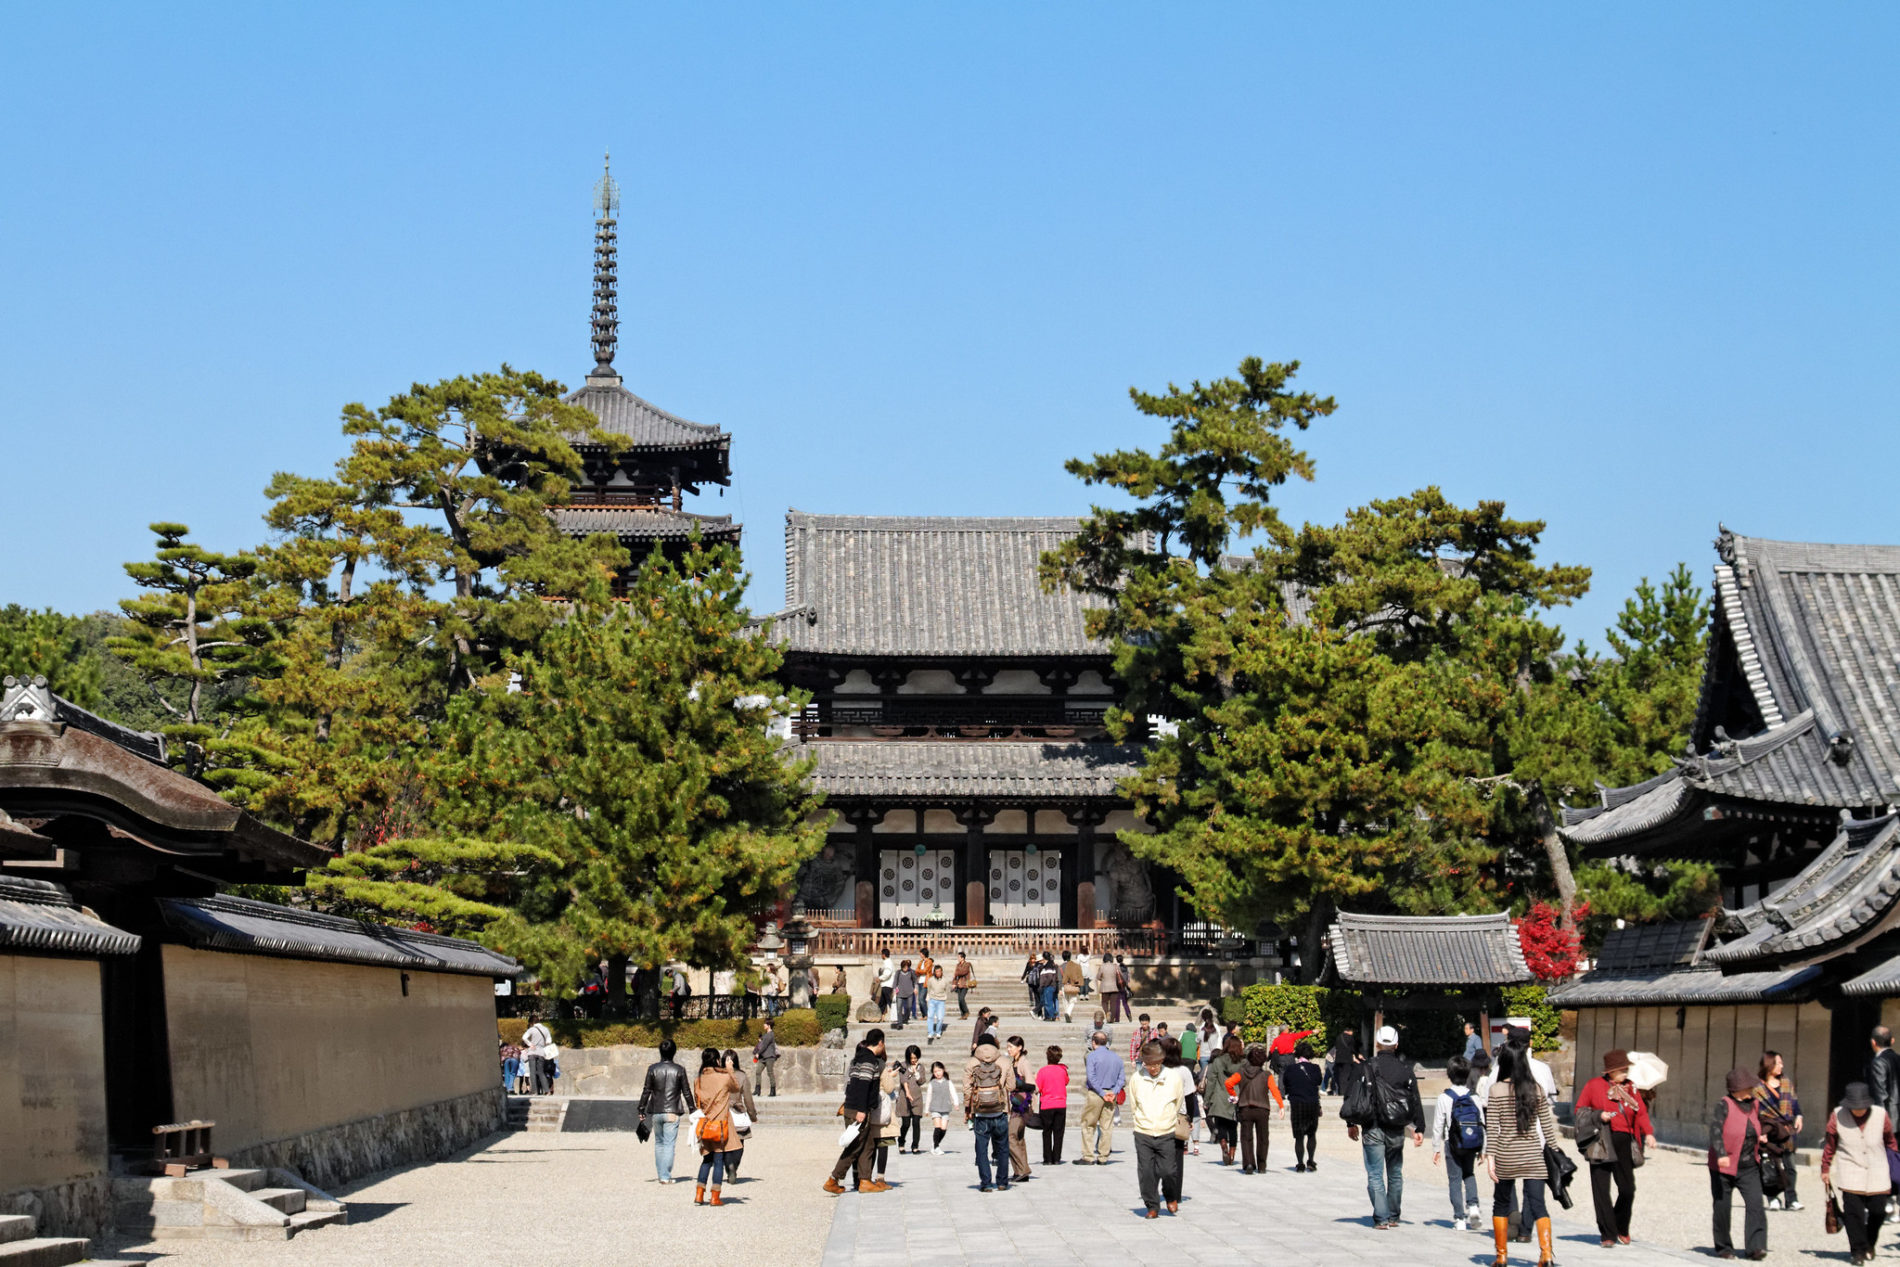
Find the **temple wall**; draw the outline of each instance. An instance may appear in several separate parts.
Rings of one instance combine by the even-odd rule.
[[[42,1220],[42,1235],[84,1234],[98,1223],[106,1208],[108,1149],[100,968],[95,960],[0,954],[0,1213],[28,1213]]]
[[[411,971],[406,996],[400,970],[200,950],[168,944],[163,953],[175,1116],[215,1120],[214,1143],[220,1152],[231,1156],[365,1119],[404,1114],[498,1089],[492,984],[487,978]],[[478,1102],[467,1116],[480,1117]]]
[[[1800,1145],[1818,1147],[1826,1124],[1832,1017],[1819,1003],[1684,1007],[1679,1028],[1676,1006],[1579,1009],[1576,1051],[1579,1080],[1597,1075],[1603,1052],[1615,1049],[1654,1052],[1669,1066],[1669,1078],[1658,1088],[1651,1115],[1660,1141],[1706,1148],[1710,1115],[1715,1102],[1724,1094],[1726,1073],[1737,1066],[1755,1070],[1764,1049],[1781,1052],[1788,1078],[1803,1101],[1805,1120]],[[1564,1099],[1574,1098],[1577,1087],[1559,1087]]]

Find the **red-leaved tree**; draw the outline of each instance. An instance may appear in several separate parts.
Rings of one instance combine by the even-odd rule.
[[[1520,943],[1528,966],[1538,980],[1547,982],[1565,979],[1575,974],[1580,961],[1581,940],[1579,934],[1563,927],[1562,912],[1548,904],[1540,902],[1532,905],[1527,915],[1517,921]],[[1575,917],[1580,920],[1589,913],[1586,902],[1575,909]]]

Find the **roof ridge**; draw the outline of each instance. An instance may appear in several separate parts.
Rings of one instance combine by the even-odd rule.
[[[1082,516],[993,516],[959,515],[924,516],[826,514],[787,510],[787,523],[819,530],[844,531],[933,531],[986,531],[1043,532],[1069,528],[1078,530],[1083,522]]]

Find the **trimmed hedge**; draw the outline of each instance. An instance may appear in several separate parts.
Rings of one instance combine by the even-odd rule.
[[[848,993],[818,995],[814,1000],[817,1025],[820,1033],[848,1028],[851,1004]]]
[[[1220,1019],[1223,1024],[1238,1022],[1244,1024],[1246,1020],[1247,1006],[1243,993],[1224,997],[1220,1001]]]
[[[756,1041],[763,1027],[760,1019],[746,1020],[696,1020],[654,1023],[605,1020],[555,1020],[546,1022],[556,1044],[566,1049],[623,1046],[656,1047],[662,1038],[670,1037],[683,1051],[707,1047],[745,1049]],[[781,1047],[816,1046],[821,1034],[818,1014],[811,1009],[791,1009],[775,1019],[775,1038]],[[530,1022],[524,1018],[499,1018],[497,1023],[499,1038],[517,1045]]]
[[[1355,1011],[1359,997],[1351,992],[1329,990],[1325,987],[1262,983],[1247,987],[1239,996],[1243,1036],[1249,1044],[1266,1041],[1270,1030],[1316,1030],[1310,1039],[1320,1051],[1330,1044],[1333,1034],[1352,1025],[1352,1012],[1342,1017],[1336,995],[1346,995]]]
[[[1547,988],[1539,983],[1505,988],[1502,992],[1505,1016],[1528,1016],[1532,1022],[1532,1051],[1548,1051],[1556,1049],[1560,1044],[1562,1021],[1561,1010],[1546,1003]]]

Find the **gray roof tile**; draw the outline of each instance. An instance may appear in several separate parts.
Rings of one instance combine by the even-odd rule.
[[[1077,534],[1080,522],[1072,518],[960,518],[828,516],[789,511],[786,525],[787,611],[761,619],[770,637],[788,650],[850,655],[953,656],[1108,655],[1108,644],[1087,637],[1083,614],[1097,602],[1067,590],[1045,593],[1036,574],[1041,554]]]
[[[471,941],[418,932],[232,897],[159,900],[164,919],[189,944],[200,948],[511,979],[521,974],[518,962]]]
[[[567,402],[584,406],[597,417],[605,430],[627,439],[629,448],[729,447],[729,435],[716,426],[688,421],[655,406],[617,384],[591,383],[566,397]]]
[[[862,741],[834,740],[795,745],[790,755],[817,757],[815,787],[831,796],[927,799],[1054,800],[1115,797],[1118,781],[1134,773],[1140,756],[1137,749],[1097,743],[1047,743],[1003,740],[906,740]]]
[[[50,882],[0,875],[0,952],[95,956],[133,954],[139,949],[141,938],[107,924],[81,908],[66,890]]]
[[[1745,930],[1740,937],[1704,951],[1703,960],[1717,965],[1758,966],[1793,960],[1812,961],[1841,954],[1878,933],[1900,900],[1900,816],[1846,822],[1832,841],[1793,880],[1762,901],[1728,916]]]
[[[1686,968],[1661,970],[1649,973],[1591,973],[1549,989],[1547,1002],[1562,1008],[1634,1006],[1666,1006],[1801,1001],[1811,996],[1825,974],[1820,967],[1798,967],[1775,970],[1726,974],[1712,968]]]
[[[568,536],[584,537],[597,534],[613,534],[623,541],[688,540],[696,524],[705,543],[740,540],[740,527],[733,523],[730,516],[712,516],[673,511],[669,508],[620,505],[570,505],[556,506],[552,512],[557,529]]]
[[[1517,931],[1507,914],[1436,917],[1358,915],[1341,912],[1328,937],[1328,950],[1334,970],[1343,981],[1363,985],[1420,986],[1504,985],[1530,982],[1534,978],[1525,961]]]
[[[1694,966],[1707,940],[1714,920],[1706,919],[1628,926],[1611,930],[1606,936],[1592,970],[1605,973],[1645,972]]]

